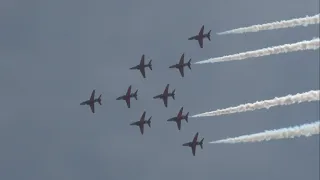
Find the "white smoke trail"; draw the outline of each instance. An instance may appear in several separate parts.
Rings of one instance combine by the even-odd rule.
[[[298,18],[289,20],[285,20],[268,23],[259,25],[255,25],[247,27],[243,27],[223,32],[217,33],[218,35],[231,34],[239,34],[249,32],[255,32],[267,30],[271,30],[278,29],[294,27],[299,26],[306,26],[315,24],[319,24],[320,21],[319,14],[312,16],[311,17],[307,16],[304,18]]]
[[[221,140],[209,142],[210,143],[215,143],[213,144],[220,143],[228,143],[232,144],[236,143],[255,142],[266,141],[280,139],[286,139],[304,136],[308,137],[314,135],[319,134],[320,125],[320,121],[319,121],[299,126],[292,127],[279,129],[277,130],[270,130],[263,132],[249,135],[245,135],[233,138],[229,138]]]
[[[245,59],[250,58],[265,56],[276,54],[292,52],[296,51],[311,50],[315,50],[319,48],[320,44],[319,38],[316,38],[311,40],[307,41],[306,40],[291,44],[287,44],[276,46],[261,49],[257,50],[244,52],[232,55],[222,56],[224,57],[211,58],[207,60],[200,61],[193,63],[196,64],[213,63],[237,60],[241,60]]]
[[[269,109],[270,107],[277,106],[289,105],[298,103],[315,101],[319,101],[320,97],[320,90],[311,90],[311,91],[303,93],[299,93],[294,95],[289,94],[289,95],[282,97],[276,97],[273,99],[261,101],[258,101],[254,103],[249,103],[240,105],[235,107],[231,107],[224,109],[219,109],[214,111],[208,112],[203,113],[191,116],[192,117],[197,117],[216,116],[230,114],[244,112],[249,111],[253,111],[258,109],[262,109],[264,108]]]

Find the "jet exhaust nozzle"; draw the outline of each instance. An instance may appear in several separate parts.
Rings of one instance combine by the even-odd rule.
[[[151,59],[148,64],[149,69],[152,70],[152,63],[151,65],[152,60],[153,59]]]
[[[202,150],[203,148],[203,142],[204,138],[202,138],[201,142],[200,140],[200,146]]]
[[[187,123],[188,121],[189,112],[187,113],[185,119]]]
[[[172,92],[172,98],[175,99],[175,88]]]
[[[98,102],[101,106],[102,104],[101,99],[102,95],[102,93],[98,98]]]
[[[147,123],[150,128],[151,128],[151,120],[152,116],[148,119]]]
[[[210,36],[211,31],[212,30],[210,30],[207,35],[208,40],[211,41],[211,34]]]
[[[136,90],[134,94],[134,98],[137,100],[137,94],[138,90]]]
[[[190,58],[187,65],[188,65],[188,67],[191,71],[191,58]]]

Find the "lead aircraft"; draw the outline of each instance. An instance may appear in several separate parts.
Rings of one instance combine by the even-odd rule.
[[[101,96],[103,95],[100,95],[96,100],[95,97],[95,90],[93,90],[91,94],[90,99],[82,102],[82,103],[79,104],[82,105],[89,105],[91,109],[92,113],[95,113],[95,105],[94,107],[95,102],[97,102],[101,105],[102,105],[101,100]]]

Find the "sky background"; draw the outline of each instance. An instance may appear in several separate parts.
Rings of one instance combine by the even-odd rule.
[[[266,99],[319,89],[319,50],[297,52],[215,64],[192,65],[192,70],[185,68],[185,77],[181,78],[179,72],[167,67],[178,62],[182,53],[193,62],[255,49],[312,39],[319,36],[319,25],[244,34],[219,36],[214,33],[244,26],[319,14],[319,0],[302,1],[298,0],[200,0],[196,1],[148,0],[125,1],[113,0],[0,0],[0,97],[3,101],[0,105],[0,178],[4,180],[89,180],[120,180],[124,179],[141,180],[181,179],[188,180],[200,179],[241,180],[255,179],[264,180],[302,179],[319,180],[319,136],[246,144],[207,144],[211,141],[312,122],[319,120],[318,102],[272,108],[217,117],[190,118],[189,123],[183,122],[180,133],[175,123],[165,121],[176,115],[181,107],[192,115],[208,111]],[[142,53],[153,60],[153,71],[146,70],[147,79],[143,79],[139,71],[128,69],[139,63]],[[181,145],[191,140],[197,131],[205,139],[204,149],[197,148],[196,157],[192,156],[191,149]],[[114,100],[125,92],[130,84],[134,90],[139,89],[138,101],[132,100],[130,110],[126,107],[125,102]],[[102,106],[96,105],[96,113],[92,114],[88,106],[79,106],[80,102],[88,99],[94,88],[97,96],[102,93]],[[169,99],[168,108],[164,108],[163,101],[151,99],[155,95],[162,93],[168,82],[171,90],[176,88],[176,100]],[[202,50],[196,41],[188,41],[187,38],[198,33],[203,24],[206,32],[212,30],[212,41],[205,40]],[[141,135],[138,127],[128,125],[133,121],[137,121],[145,109],[147,118],[152,115],[152,128],[145,126],[145,135]]]

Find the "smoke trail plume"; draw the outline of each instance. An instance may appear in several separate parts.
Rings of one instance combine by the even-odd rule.
[[[319,14],[312,16],[311,17],[307,16],[304,18],[298,18],[289,20],[285,20],[268,23],[259,25],[255,25],[247,27],[243,27],[223,32],[217,33],[218,35],[231,34],[238,34],[250,32],[255,32],[267,30],[272,30],[276,29],[289,28],[299,26],[306,26],[315,24],[319,24]]]
[[[276,130],[270,130],[263,132],[249,135],[245,135],[233,138],[229,138],[221,140],[209,142],[210,143],[228,143],[232,144],[237,143],[256,142],[273,140],[282,139],[294,138],[297,137],[304,136],[308,137],[314,135],[319,134],[320,125],[320,121],[319,121],[308,124],[304,124],[304,125],[286,128],[284,128]]]
[[[210,59],[196,62],[193,64],[199,64],[210,63],[223,62],[236,60],[240,60],[257,57],[266,56],[276,54],[292,52],[296,51],[311,50],[315,50],[319,48],[320,44],[319,38],[318,38],[307,41],[302,41],[295,43],[291,44],[287,44],[276,46],[261,49],[257,50],[244,52],[232,55],[222,56],[224,57],[210,58]]]
[[[230,114],[256,110],[265,108],[268,109],[271,107],[278,106],[289,105],[298,103],[315,101],[319,101],[320,97],[320,91],[318,90],[311,90],[311,91],[303,93],[299,93],[294,95],[289,94],[289,95],[282,97],[274,97],[276,98],[270,100],[258,101],[254,103],[249,103],[240,105],[235,107],[231,107],[224,109],[219,109],[214,111],[208,112],[203,113],[191,116],[192,117],[216,116]]]

